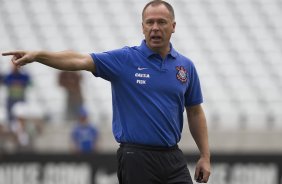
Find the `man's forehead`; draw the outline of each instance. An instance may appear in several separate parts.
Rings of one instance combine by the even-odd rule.
[[[144,12],[143,20],[148,19],[172,19],[172,16],[168,9],[167,9],[165,5],[161,4],[159,5],[155,5],[151,6],[153,5],[148,6]]]

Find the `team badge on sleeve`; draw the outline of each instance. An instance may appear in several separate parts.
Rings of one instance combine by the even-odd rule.
[[[178,66],[176,67],[177,71],[178,71],[176,76],[178,80],[179,80],[183,83],[187,82],[188,75],[186,69],[182,66]]]

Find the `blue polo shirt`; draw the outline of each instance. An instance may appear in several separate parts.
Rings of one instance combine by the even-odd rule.
[[[195,68],[192,62],[187,58],[175,51],[171,44],[171,50],[165,59],[148,48],[144,40],[140,46],[128,47],[101,53],[92,53],[91,56],[95,62],[96,68],[95,76],[100,77],[111,82],[112,96],[113,120],[113,133],[117,142],[122,143],[130,143],[157,146],[172,146],[176,144],[180,141],[183,124],[183,114],[185,106],[191,106],[199,104],[203,102],[199,79]]]

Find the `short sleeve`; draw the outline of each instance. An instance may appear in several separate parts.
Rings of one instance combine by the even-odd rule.
[[[118,76],[122,69],[122,66],[124,62],[127,58],[127,48],[125,47],[123,48],[105,52],[101,53],[92,53],[90,54],[95,64],[96,69],[95,73],[93,73],[94,76],[103,78],[104,79],[109,81],[113,81]]]
[[[203,102],[203,98],[201,88],[200,81],[195,67],[193,64],[190,66],[189,75],[189,85],[187,90],[185,94],[185,106],[187,107],[200,104]]]

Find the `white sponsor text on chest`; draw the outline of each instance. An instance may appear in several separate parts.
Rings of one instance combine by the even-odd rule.
[[[137,84],[146,84],[146,80],[144,80],[150,78],[150,75],[149,74],[139,73],[135,73],[135,77],[138,78],[136,81]],[[141,78],[143,79],[140,79]]]

